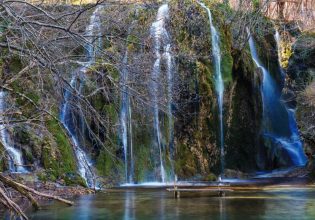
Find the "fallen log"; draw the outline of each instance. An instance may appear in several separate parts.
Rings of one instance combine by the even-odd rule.
[[[14,211],[17,215],[21,216],[22,219],[26,219],[27,220],[28,218],[18,205],[14,202],[7,196],[3,190],[3,189],[0,188],[0,202],[10,210]]]
[[[21,188],[15,188],[15,190],[16,190],[23,195],[30,201],[32,205],[35,210],[39,210],[40,207],[38,203],[34,197],[28,192]]]
[[[32,203],[32,197],[28,196],[31,195],[28,193],[31,193],[38,196],[56,200],[64,203],[71,206],[74,204],[73,202],[62,198],[57,196],[39,192],[20,183],[14,181],[0,174],[0,181],[4,183],[7,186],[11,187],[19,192],[23,195],[30,199]]]
[[[168,188],[167,191],[174,192],[172,191],[185,192],[231,192],[235,191],[231,189],[221,189],[217,188],[219,189],[205,188],[178,188],[176,189],[172,188]]]
[[[174,197],[179,199],[181,192],[210,192],[219,193],[217,194],[221,197],[226,195],[224,194],[227,192],[231,192],[235,191],[233,189],[219,188],[179,188],[176,186],[173,187],[175,188],[167,188],[166,190],[170,192],[174,192]]]

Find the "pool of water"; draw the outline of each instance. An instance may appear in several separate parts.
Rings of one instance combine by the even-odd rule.
[[[170,220],[179,219],[183,220],[200,219],[234,219],[238,220],[257,219],[315,219],[315,188],[310,187],[306,188],[271,188],[259,190],[242,190],[229,193],[224,197],[219,197],[214,194],[194,193],[182,193],[181,198],[177,199],[173,198],[173,193],[168,192],[164,189],[122,189],[112,190],[106,193],[102,193],[74,198],[75,204],[71,208],[57,202],[51,202],[44,204],[43,209],[37,212],[27,212],[28,216],[32,219],[73,219],[77,220],[92,219],[137,219],[141,220],[154,219]]]

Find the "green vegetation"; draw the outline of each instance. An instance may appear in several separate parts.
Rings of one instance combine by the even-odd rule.
[[[58,161],[61,172],[68,172],[75,171],[76,169],[76,163],[74,158],[73,153],[72,147],[67,136],[65,134],[62,128],[57,121],[56,121],[52,119],[47,122],[47,128],[49,131],[53,136],[56,142],[59,152],[60,150],[61,161]]]
[[[84,141],[84,148],[92,158],[97,172],[104,182],[113,184],[124,180],[124,166],[119,114],[121,106],[121,94],[120,73],[125,52],[128,51],[128,69],[130,73],[128,84],[132,89],[131,99],[132,113],[132,138],[135,161],[135,180],[142,181],[151,178],[154,172],[158,172],[157,163],[152,158],[156,157],[152,117],[152,107],[150,90],[154,55],[154,40],[150,34],[150,26],[155,21],[158,7],[162,1],[156,3],[116,5],[106,5],[100,14],[102,51],[94,51],[97,56],[86,72],[80,69],[81,64],[75,61],[86,61],[85,52],[85,42],[80,40],[80,34],[84,33],[93,10],[87,10],[69,30],[77,34],[74,41],[55,30],[41,30],[45,36],[42,44],[49,45],[53,42],[53,48],[40,46],[39,50],[34,49],[34,39],[27,39],[19,46],[31,51],[46,62],[25,73],[10,85],[14,92],[9,94],[14,120],[27,121],[26,125],[17,125],[12,131],[18,147],[22,149],[24,160],[31,165],[39,161],[44,170],[37,175],[43,180],[62,180],[67,184],[85,184],[77,173],[76,160],[71,143],[63,128],[53,119],[40,110],[44,109],[57,117],[58,109],[64,99],[64,90],[70,86],[65,82],[69,80],[71,74],[83,75],[81,87],[77,85],[77,99],[88,124],[80,136]],[[196,177],[202,180],[213,181],[219,173],[220,153],[219,145],[217,96],[215,89],[215,75],[212,51],[211,33],[207,12],[195,1],[187,0],[179,1],[173,0],[169,2],[170,18],[166,20],[165,27],[169,34],[175,70],[173,106],[173,120],[176,150],[175,170],[180,179]],[[257,44],[257,48],[261,61],[276,78],[280,82],[273,35],[274,23],[259,12],[236,12],[226,4],[217,1],[205,0],[205,4],[210,8],[214,25],[220,35],[221,69],[225,87],[224,98],[224,129],[225,133],[227,166],[231,168],[250,171],[256,168],[256,158],[247,158],[257,153],[257,146],[261,144],[257,137],[260,131],[262,110],[260,91],[262,76],[252,61],[247,44],[241,45],[239,41],[245,41],[246,35],[242,22],[249,26]],[[8,48],[0,51],[1,58],[1,75],[4,82],[11,78],[28,64],[34,57],[21,52],[14,54]],[[165,166],[168,174],[171,166],[169,151],[167,146],[170,142],[169,119],[166,113],[160,110],[161,145],[166,148]],[[298,66],[295,55],[299,54],[290,43],[282,41],[281,66],[289,70],[291,65]],[[164,59],[161,55],[161,93],[167,90]],[[311,83],[313,75],[310,70],[295,73],[308,76],[302,82]],[[1,21],[0,31],[6,30],[15,24]],[[167,98],[162,97],[161,110],[167,107]],[[260,1],[252,0],[253,9],[258,9]],[[60,5],[53,13],[69,10]],[[17,28],[11,31],[8,37],[19,34]],[[49,56],[42,55],[39,51],[46,51]],[[76,0],[72,4],[80,4]],[[95,44],[100,39],[95,38]],[[34,106],[30,100],[39,107]]]

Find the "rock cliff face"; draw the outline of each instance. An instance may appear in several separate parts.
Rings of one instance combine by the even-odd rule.
[[[259,167],[259,160],[261,152],[259,146],[261,146],[260,137],[260,133],[262,117],[262,98],[260,93],[261,77],[261,73],[259,70],[255,70],[254,66],[251,60],[250,54],[246,53],[240,54],[237,50],[234,55],[236,61],[233,66],[233,82],[230,93],[227,123],[228,123],[226,147],[227,148],[226,161],[228,168],[249,172],[255,170]]]
[[[296,107],[297,120],[304,143],[305,151],[309,158],[309,167],[313,169],[314,160],[313,156],[314,152],[314,146],[315,140],[314,136],[315,132],[314,123],[314,117],[315,105],[314,107],[315,89],[314,79],[315,73],[315,66],[314,62],[315,54],[315,35],[311,33],[307,33],[299,36],[295,42],[292,46],[293,50],[293,54],[289,61],[288,70],[287,68],[288,76],[286,82],[286,89],[287,99],[291,104],[291,105]]]
[[[84,149],[92,159],[94,171],[106,184],[124,182],[124,151],[119,119],[121,103],[120,71],[127,66],[129,77],[127,84],[130,89],[130,101],[132,134],[128,134],[128,142],[133,144],[134,181],[139,182],[154,179],[158,172],[155,152],[157,148],[153,126],[152,103],[150,90],[151,74],[154,63],[154,40],[150,34],[150,28],[155,19],[159,4],[139,4],[124,6],[106,6],[101,13],[103,39],[102,44],[104,56],[111,57],[105,62],[97,61],[87,73],[82,95],[86,96],[90,104],[97,113],[97,117],[87,109],[83,111],[86,125],[81,134]],[[168,31],[171,44],[171,52],[175,65],[172,107],[174,131],[174,163],[171,159],[171,154],[167,149],[165,159],[166,169],[173,169],[180,179],[191,179],[214,180],[220,171],[219,123],[216,91],[214,83],[214,63],[212,58],[210,30],[206,11],[197,4],[187,1],[171,1],[169,15],[165,27]],[[262,99],[260,91],[262,78],[262,72],[255,67],[246,44],[236,46],[239,39],[237,26],[232,25],[225,15],[227,9],[221,4],[213,4],[207,3],[212,11],[214,24],[219,32],[222,63],[222,73],[225,87],[224,98],[224,116],[225,160],[226,168],[246,172],[251,172],[261,169],[278,167],[266,164],[266,150],[261,139],[262,111]],[[49,116],[44,116],[36,123],[40,128],[31,125],[13,126],[10,132],[15,141],[17,147],[22,149],[24,159],[27,164],[32,165],[41,179],[64,179],[67,184],[78,183],[85,184],[78,175],[72,144],[67,134],[60,124]],[[54,92],[57,88],[52,79],[45,79],[45,89],[37,88],[31,76],[15,84],[15,90],[25,93],[40,106],[44,99],[49,101],[54,116],[58,118],[63,97],[62,92],[55,97]],[[312,56],[302,57],[303,50],[299,49],[298,40],[294,55],[290,60],[288,71],[292,80],[297,84],[300,79],[305,80],[314,75],[314,67],[312,61],[315,51],[309,50]],[[278,68],[276,46],[271,32],[258,38],[261,59],[271,70]],[[312,114],[312,102],[300,102],[313,88],[311,83],[306,88],[304,95],[299,95],[298,112],[302,133],[308,146],[314,146],[313,134],[308,134],[308,127],[304,127],[303,118]],[[161,131],[161,146],[166,149],[172,140],[169,129],[169,118],[167,114],[167,100],[163,98],[159,101],[159,111]],[[23,64],[14,57],[5,57],[1,63],[3,78],[9,71],[12,75],[22,69]],[[10,97],[10,103],[20,109],[25,117],[37,109],[27,101],[12,93]],[[163,91],[167,88],[167,81],[164,74],[167,66],[161,65],[162,78],[160,84]],[[263,19],[263,29],[270,29],[270,22]],[[66,79],[75,68],[66,68]],[[3,170],[7,169],[6,160],[2,160]],[[82,54],[83,48],[76,48],[76,53]],[[129,54],[127,62],[123,63],[125,55]],[[277,83],[281,83],[276,73]],[[114,26],[112,18],[116,18]],[[97,88],[101,88],[97,92],[93,92]]]

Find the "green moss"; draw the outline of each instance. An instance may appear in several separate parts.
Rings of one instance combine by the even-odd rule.
[[[15,93],[12,93],[15,99],[15,101],[18,106],[22,112],[21,116],[22,115],[26,117],[31,117],[37,109],[34,105],[34,104],[38,105],[40,102],[40,93],[34,87],[33,82],[30,80],[25,80],[22,82],[19,80],[15,80],[11,85],[12,88]],[[25,98],[21,95],[17,94],[19,93],[23,94],[27,97]]]
[[[64,172],[75,171],[76,169],[76,165],[75,156],[74,158],[72,147],[67,136],[65,134],[63,130],[60,126],[57,121],[53,120],[51,120],[47,122],[47,126],[48,130],[52,133],[55,138],[57,145],[58,150],[60,151],[61,157],[60,165],[62,169]]]
[[[197,169],[196,165],[194,161],[194,156],[190,150],[189,151],[189,146],[188,146],[184,144],[180,144],[178,145],[177,146],[177,151],[178,153],[176,157],[175,166],[175,171],[179,177],[193,177],[197,173]]]
[[[135,19],[136,20],[138,21],[138,25],[141,27],[146,26],[149,22],[151,23],[153,23],[149,21],[152,20],[149,18],[153,18],[156,13],[156,9],[152,8],[137,8],[137,13],[134,13]]]
[[[202,179],[205,181],[217,181],[217,176],[215,174],[211,173],[209,174]]]
[[[232,74],[233,60],[231,52],[232,45],[232,39],[230,31],[230,27],[222,24],[219,27],[220,34],[220,38],[221,42],[220,44],[222,57],[221,60],[221,72],[224,82],[225,85],[227,85],[232,82]]]
[[[120,73],[118,69],[117,68],[110,65],[109,67],[108,65],[106,69],[109,74],[114,80],[118,81],[120,77]]]
[[[103,110],[105,113],[107,117],[111,119],[111,121],[115,121],[114,122],[118,120],[118,114],[116,108],[114,104],[107,104],[109,105],[104,105]]]
[[[114,158],[112,154],[105,150],[101,150],[96,160],[96,168],[98,172],[99,176],[112,180],[114,180],[116,182],[121,182],[122,177],[124,172],[124,168],[123,163],[122,163],[115,158]],[[111,149],[109,146],[108,149]]]
[[[19,127],[14,127],[14,132],[15,140],[16,138],[19,142],[21,144],[25,145],[30,143],[30,133],[25,129],[27,128]]]
[[[28,150],[27,149],[24,153],[25,157],[28,162],[33,163],[34,162],[34,158],[32,152]]]
[[[146,174],[152,170],[153,170],[153,165],[149,158],[150,152],[150,145],[145,144],[149,142],[152,141],[148,139],[146,140],[142,140],[142,143],[144,144],[140,144],[137,146],[136,155],[137,153],[135,164],[136,162],[135,173],[135,179],[140,182],[145,181]]]
[[[258,0],[252,0],[252,3],[255,10],[259,9],[260,5],[260,1]]]
[[[67,173],[76,173],[76,161],[74,156],[72,147],[67,137],[62,129],[59,125],[58,122],[52,119],[46,122],[47,128],[54,138],[57,145],[57,149],[53,149],[54,147],[48,138],[44,138],[42,145],[42,163],[45,169],[50,170],[50,174],[56,178],[59,178],[62,174]]]
[[[48,180],[45,172],[39,172],[41,173],[37,173],[37,176],[39,180],[43,182],[47,182]]]
[[[101,150],[99,155],[96,161],[96,167],[98,171],[101,176],[107,176],[111,175],[111,172],[113,167],[113,163],[112,158],[109,157],[105,151]]]
[[[32,91],[26,94],[27,97],[32,100],[35,104],[39,104],[40,97],[38,93],[37,94],[35,90]]]
[[[76,185],[80,185],[84,187],[87,187],[85,180],[79,175],[74,173],[67,173],[63,175],[62,178],[67,186]]]
[[[128,46],[128,51],[133,52],[135,52],[141,49],[140,41],[138,37],[134,35],[128,35],[127,40],[128,44],[127,48]]]
[[[108,38],[106,37],[107,38],[103,38],[103,49],[110,50],[111,47],[113,47],[113,45],[112,41]]]
[[[149,121],[145,114],[141,114],[141,112],[133,112],[132,116],[133,120],[139,123],[134,123],[133,128],[133,142],[134,150],[135,172],[134,176],[136,181],[139,182],[147,180],[154,171],[155,166],[153,163],[152,158],[154,158],[154,153],[155,151],[152,145],[153,134],[151,125],[146,123]],[[162,142],[165,143],[165,140]]]
[[[47,180],[49,180],[53,182],[55,182],[57,180],[57,176],[58,176],[55,171],[56,170],[46,170],[46,174]]]
[[[103,111],[104,103],[105,101],[103,96],[101,96],[103,95],[99,93],[95,95],[91,101],[92,105],[95,109],[96,110],[99,112]]]
[[[213,68],[208,61],[204,61],[206,62],[204,63],[200,61],[196,61],[196,73],[198,77],[199,81],[200,91],[203,95],[212,94],[214,83],[214,76],[212,71]]]
[[[18,58],[20,57],[14,56],[10,59],[9,63],[9,67],[10,71],[14,73],[18,73],[22,68],[23,67],[20,59]]]
[[[187,30],[183,29],[182,28],[179,32],[179,36],[175,39],[177,39],[177,44],[180,45],[181,49],[181,51],[185,53],[189,53],[191,50],[190,46],[191,44],[191,40],[189,36],[190,36]]]
[[[226,55],[222,57],[222,63],[221,61],[222,70],[221,68],[223,79],[225,84],[231,83],[232,81],[232,74],[233,60],[231,54],[226,54]]]
[[[181,97],[180,103],[190,103],[182,106],[181,111],[186,112],[182,114],[178,112],[175,119],[175,124],[178,130],[175,131],[176,147],[176,161],[175,166],[176,172],[180,178],[190,178],[200,174],[209,173],[211,169],[216,169],[218,158],[219,149],[216,148],[217,133],[218,127],[215,87],[215,69],[212,54],[211,34],[209,26],[209,19],[206,11],[199,5],[195,2],[187,1],[172,1],[171,11],[171,35],[174,42],[174,47],[178,48],[179,54],[177,64],[181,79],[186,84],[183,86],[186,97]],[[221,42],[220,45],[222,58],[221,69],[224,80],[226,84],[232,82],[232,69],[233,61],[231,57],[231,39],[229,30],[224,17],[225,10],[223,4],[220,9],[216,10],[213,17],[214,24],[219,32]],[[206,0],[206,4],[217,9],[217,4]],[[211,12],[215,11],[211,7]]]
[[[54,158],[52,155],[52,149],[51,143],[50,143],[48,138],[44,138],[42,144],[42,164],[45,169],[51,169],[56,170],[56,175],[58,175],[57,171],[58,169],[57,162],[57,158]]]

